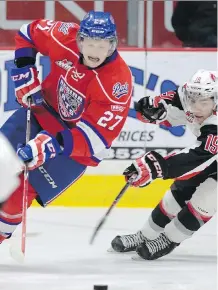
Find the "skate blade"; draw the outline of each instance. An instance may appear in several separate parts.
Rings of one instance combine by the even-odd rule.
[[[138,255],[136,254],[135,256],[134,254],[131,258],[132,260],[137,261],[146,261]]]
[[[133,252],[120,252],[116,251],[111,247],[108,249],[107,250],[108,253],[117,254],[129,254]]]
[[[108,249],[107,248],[107,252],[110,253],[120,253],[116,251],[111,247]]]

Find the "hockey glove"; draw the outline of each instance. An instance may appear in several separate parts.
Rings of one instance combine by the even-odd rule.
[[[135,104],[135,109],[138,113],[137,114],[137,118],[141,121],[146,123],[150,122],[152,123],[156,123],[163,122],[167,117],[167,105],[163,98],[161,98],[161,96],[150,97],[152,96],[147,96],[143,98],[142,98],[136,103]]]
[[[136,159],[123,173],[125,177],[126,181],[128,181],[130,177],[136,176],[134,180],[131,184],[132,186],[137,187],[144,187],[151,183],[151,182],[157,178],[163,178],[166,172],[166,162],[164,158],[158,153],[154,151],[150,151],[144,155],[140,158]]]
[[[32,106],[38,106],[42,104],[43,100],[42,92],[41,89],[41,85],[38,78],[38,73],[36,67],[33,65],[29,65],[21,68],[15,68],[11,70],[11,76],[13,83],[14,81],[15,89],[15,93],[18,103],[23,106],[26,107],[28,106],[28,100],[27,102],[28,97],[31,97],[32,101]]]
[[[25,162],[27,162],[28,166],[29,169],[32,170],[42,165],[43,163],[52,158],[55,158],[57,155],[62,153],[62,149],[57,140],[51,135],[47,132],[46,131],[42,131],[38,134],[37,134],[35,138],[31,140],[24,146],[19,144],[18,146],[17,155]]]

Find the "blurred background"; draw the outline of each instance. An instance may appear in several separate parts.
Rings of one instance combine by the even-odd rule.
[[[102,1],[104,0],[74,1],[70,0],[66,1],[43,0],[33,1],[19,1],[0,1],[0,46],[14,46],[14,32],[25,22],[30,22],[35,19],[42,18],[72,22],[79,22],[89,10],[109,11],[113,14],[118,28],[119,46],[154,47],[179,47],[183,46],[208,47],[217,47],[217,1],[211,1],[146,1],[140,0]]]
[[[23,23],[28,23],[39,18],[79,23],[84,16],[89,10],[108,11],[114,16],[117,27],[119,42],[119,50],[121,55],[127,63],[133,75],[134,88],[131,106],[128,119],[122,131],[114,143],[108,160],[102,162],[98,168],[89,168],[86,175],[77,182],[73,187],[68,189],[64,195],[54,201],[53,205],[78,206],[108,206],[123,185],[124,181],[121,175],[126,166],[146,151],[155,149],[163,155],[168,154],[192,144],[195,138],[188,128],[181,126],[171,128],[153,125],[146,125],[136,120],[133,103],[146,95],[158,94],[175,89],[189,79],[194,72],[199,69],[217,70],[217,1],[148,1],[138,0],[106,1],[101,0],[77,1],[70,0],[66,1],[43,0],[33,1],[0,1],[0,125],[19,107],[15,100],[13,83],[10,78],[10,70],[13,65],[14,53],[14,36]],[[158,181],[141,190],[131,188],[119,204],[120,206],[135,207],[154,207],[172,181]],[[41,80],[47,76],[50,70],[50,63],[49,58],[38,54],[37,59],[37,66]]]

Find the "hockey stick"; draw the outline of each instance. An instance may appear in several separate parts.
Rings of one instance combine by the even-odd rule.
[[[131,184],[134,178],[130,178],[129,180],[121,190],[109,208],[105,214],[97,225],[94,231],[90,240],[90,244],[93,244],[93,242],[95,238],[101,227],[102,227],[106,220],[112,210],[116,205],[122,197]]]
[[[26,246],[26,223],[27,225],[26,219],[27,215],[28,195],[28,181],[29,173],[28,166],[26,163],[24,166],[24,176],[23,189],[22,218],[22,224],[21,243],[21,247],[15,245],[11,245],[10,249],[11,257],[17,261],[17,262],[22,263],[24,262]],[[26,144],[29,142],[31,133],[31,98],[28,98],[28,105],[26,119]]]

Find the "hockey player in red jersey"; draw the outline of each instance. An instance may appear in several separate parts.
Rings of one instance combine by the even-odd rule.
[[[131,99],[132,87],[132,75],[127,65],[117,51],[117,41],[116,26],[110,13],[90,11],[81,22],[79,27],[76,23],[68,23],[57,21],[37,20],[29,24],[24,24],[16,36],[15,64],[17,68],[11,69],[11,77],[14,82],[16,98],[22,107],[13,114],[1,128],[1,132],[7,137],[21,159],[27,163],[30,171],[29,178],[28,207],[35,198],[44,207],[53,200],[78,179],[82,176],[88,166],[96,166],[108,155],[112,142],[118,135],[125,122],[128,112]],[[0,242],[11,235],[21,221],[22,203],[22,182],[20,187],[16,190],[4,205],[0,214]],[[50,57],[51,65],[51,71],[45,80],[40,84],[35,63],[37,52]],[[32,106],[31,125],[31,139],[25,146],[26,114],[26,109],[29,97],[31,97]],[[23,181],[23,174],[19,178]]]
[[[136,177],[132,185],[142,187],[146,186],[157,178],[167,179],[171,178],[176,179],[170,189],[165,194],[163,198],[152,212],[144,227],[135,234],[119,236],[115,237],[111,244],[113,249],[118,252],[136,251],[141,258],[148,260],[156,259],[169,253],[182,242],[186,239],[191,237],[199,228],[212,218],[216,211],[217,201],[217,155],[218,145],[216,108],[217,110],[217,94],[218,76],[217,72],[199,70],[192,76],[190,80],[177,90],[155,97],[146,97],[141,99],[137,105],[141,120],[159,123],[164,122],[169,125],[188,125],[197,138],[196,143],[182,150],[177,154],[170,155],[164,158],[155,151],[151,151],[135,161],[123,172],[127,180],[134,174]]]

